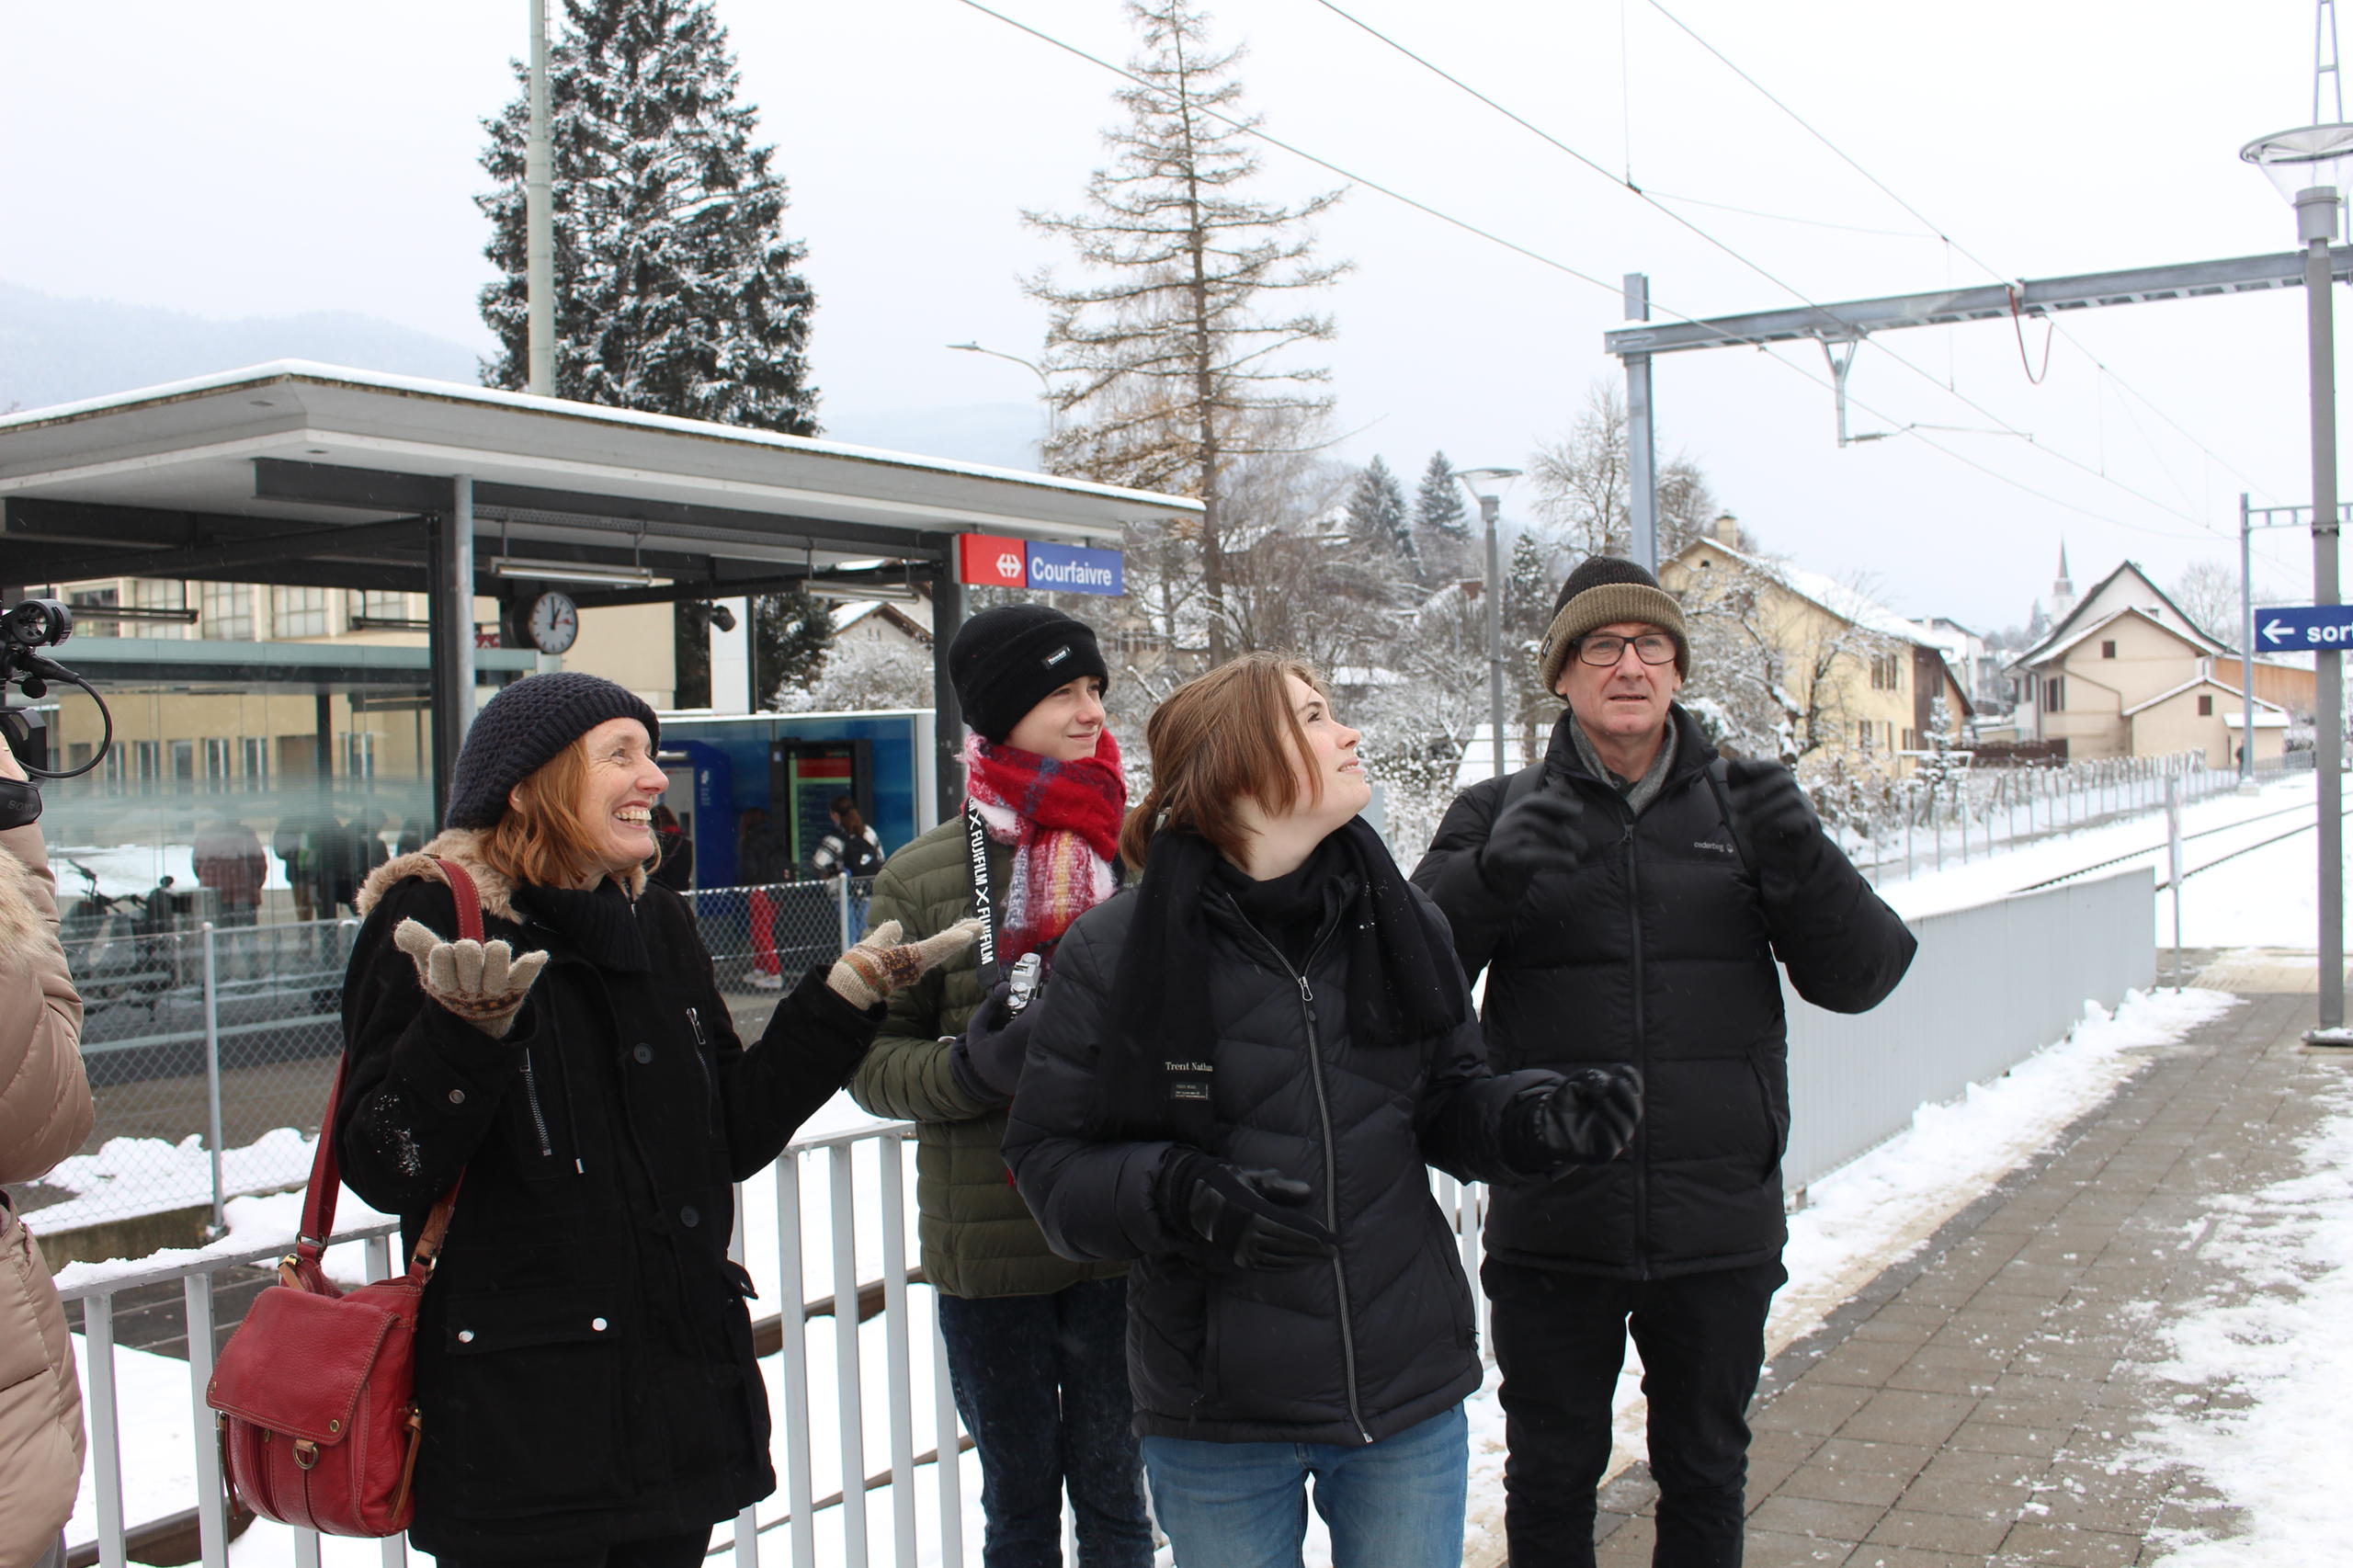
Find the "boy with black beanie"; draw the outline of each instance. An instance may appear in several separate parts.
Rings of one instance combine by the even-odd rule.
[[[923,1267],[938,1295],[955,1399],[982,1459],[988,1568],[1043,1568],[1060,1562],[1061,1496],[1069,1492],[1082,1561],[1091,1568],[1146,1568],[1153,1556],[1125,1360],[1125,1263],[1082,1265],[1055,1256],[1007,1176],[1000,1150],[1033,1010],[1010,1013],[1003,983],[987,992],[974,965],[959,964],[893,997],[880,1036],[849,1086],[867,1110],[919,1123],[917,1169]],[[1033,951],[1048,960],[1069,923],[1116,890],[1117,838],[1127,799],[1118,750],[1101,705],[1109,675],[1092,628],[1047,605],[1021,602],[972,615],[949,642],[948,668],[966,720],[967,811],[892,854],[874,881],[870,918],[899,920],[909,941],[982,912],[992,916],[1001,970]],[[971,833],[983,839],[986,885],[975,890]]]

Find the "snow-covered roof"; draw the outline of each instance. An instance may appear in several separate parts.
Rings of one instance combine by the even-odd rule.
[[[2128,574],[2164,608],[2172,611],[2193,634],[2189,640],[2200,642],[2206,653],[2224,652],[2227,645],[2215,639],[2177,604],[2134,562],[2127,558],[2074,602],[2068,612],[2046,631],[2042,639],[2021,654],[2016,665],[2040,662],[2047,650],[2063,638],[2072,642],[2082,634],[2077,623],[2094,624],[2085,619],[2118,579]],[[2160,616],[2148,617],[2159,625],[2165,624]],[[2112,610],[2100,619],[2112,618]]]
[[[2234,725],[2242,722],[2245,699],[2241,688],[2232,687],[2210,676],[2200,676],[2122,710],[2122,716],[2129,718],[2201,687],[2210,687],[2226,695],[2234,705],[2231,715]],[[2256,728],[2287,727],[2291,720],[2287,710],[2258,697],[2255,702],[2254,723]]]
[[[2127,607],[2114,611],[2083,626],[2063,642],[2055,644],[2047,640],[2037,648],[2020,655],[2009,667],[2016,668],[2042,665],[2056,660],[2116,622],[2128,617],[2134,617],[2185,643],[2200,654],[2211,654],[2214,651],[2213,645],[2181,629],[2170,625],[2139,607]]]
[[[480,505],[486,493],[596,498],[648,540],[682,536],[689,513],[714,519],[695,535],[705,543],[746,543],[745,559],[801,560],[859,540],[867,548],[838,552],[872,557],[915,537],[975,530],[1078,541],[1117,539],[1122,525],[1201,510],[1199,501],[1069,479],[383,372],[286,360],[0,417],[0,497],[351,524],[416,514],[400,484],[472,477]],[[333,498],[275,490],[260,482],[260,460],[346,491]],[[521,516],[509,519],[517,542],[532,536]],[[569,514],[578,506],[551,499],[540,506]],[[504,509],[527,514],[532,503],[517,499]]]
[[[1866,630],[1943,652],[1947,640],[1924,623],[1904,617],[1848,585],[1828,575],[1743,551],[1711,538],[1695,540],[1681,555],[1703,548],[1712,550],[1779,582],[1784,586],[1845,619]]]

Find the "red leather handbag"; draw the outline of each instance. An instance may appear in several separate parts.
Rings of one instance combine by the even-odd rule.
[[[381,1539],[405,1530],[414,1516],[412,1483],[423,1426],[414,1400],[415,1332],[421,1302],[463,1177],[432,1207],[404,1275],[344,1292],[324,1277],[321,1258],[333,1230],[340,1179],[333,1136],[344,1071],[338,1067],[314,1156],[296,1251],[278,1264],[279,1283],[263,1290],[221,1352],[206,1394],[217,1424],[230,1498],[266,1518],[333,1535]],[[483,939],[479,892],[461,866],[441,859],[457,903],[460,937]]]

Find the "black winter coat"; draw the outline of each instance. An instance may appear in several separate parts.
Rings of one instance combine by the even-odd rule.
[[[1347,942],[1335,938],[1341,919],[1359,917],[1363,894],[1328,915],[1302,976],[1219,888],[1209,891],[1209,1015],[1213,1021],[1211,1108],[1223,1143],[1207,1152],[1243,1168],[1276,1168],[1313,1188],[1306,1211],[1339,1237],[1333,1262],[1276,1272],[1211,1268],[1189,1259],[1153,1201],[1168,1142],[1097,1142],[1091,1136],[1100,1096],[1095,1067],[1112,1021],[1111,986],[1139,898],[1122,894],[1078,918],[1062,941],[1007,1127],[1005,1155],[1050,1244],[1080,1261],[1131,1259],[1127,1353],[1138,1433],[1208,1440],[1358,1444],[1385,1437],[1449,1409],[1481,1383],[1471,1292],[1452,1235],[1427,1187],[1426,1163],[1466,1178],[1511,1178],[1497,1141],[1503,1106],[1529,1083],[1490,1076],[1474,1018],[1428,1041],[1377,1049],[1354,1046],[1347,1033]]]
[[[532,897],[461,854],[485,895],[485,937],[554,953],[506,1040],[492,1040],[426,999],[392,931],[410,915],[447,937],[457,932],[451,892],[425,856],[392,862],[369,881],[372,907],[356,945],[344,995],[347,1068],[335,1135],[346,1183],[373,1207],[401,1215],[410,1244],[434,1200],[462,1170],[464,1186],[419,1320],[416,1386],[424,1429],[412,1539],[427,1552],[465,1556],[584,1554],[615,1540],[705,1528],[773,1491],[766,1396],[751,1349],[746,1275],[725,1256],[733,1222],[732,1184],[766,1167],[852,1071],[881,1017],[855,1010],[812,975],[780,1002],[758,1046],[742,1047],[687,906],[673,892],[646,884],[631,912],[654,967],[641,973],[594,961],[563,934],[532,918]],[[449,854],[454,833],[429,847]]]
[[[1628,1062],[1644,1074],[1645,1115],[1628,1155],[1603,1166],[1570,1166],[1555,1179],[1495,1191],[1485,1234],[1489,1255],[1510,1263],[1640,1279],[1743,1267],[1777,1258],[1786,1240],[1780,1167],[1790,1128],[1786,1020],[1775,958],[1805,1000],[1835,1012],[1861,1013],[1884,999],[1904,974],[1917,944],[1910,933],[1818,826],[1760,880],[1750,835],[1736,830],[1717,757],[1686,710],[1674,707],[1677,753],[1660,793],[1637,818],[1617,790],[1581,763],[1564,714],[1544,762],[1546,787],[1577,794],[1593,845],[1582,860],[1541,871],[1517,907],[1500,903],[1475,868],[1509,779],[1483,780],[1457,798],[1413,878],[1448,915],[1466,973],[1488,970],[1483,1012],[1486,1046],[1495,1071]]]

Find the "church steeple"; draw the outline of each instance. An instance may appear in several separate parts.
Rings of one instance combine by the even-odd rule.
[[[2063,538],[2060,546],[2057,574],[2052,588],[2050,613],[2053,621],[2063,619],[2075,605],[2075,592],[2070,575],[2064,541]]]

